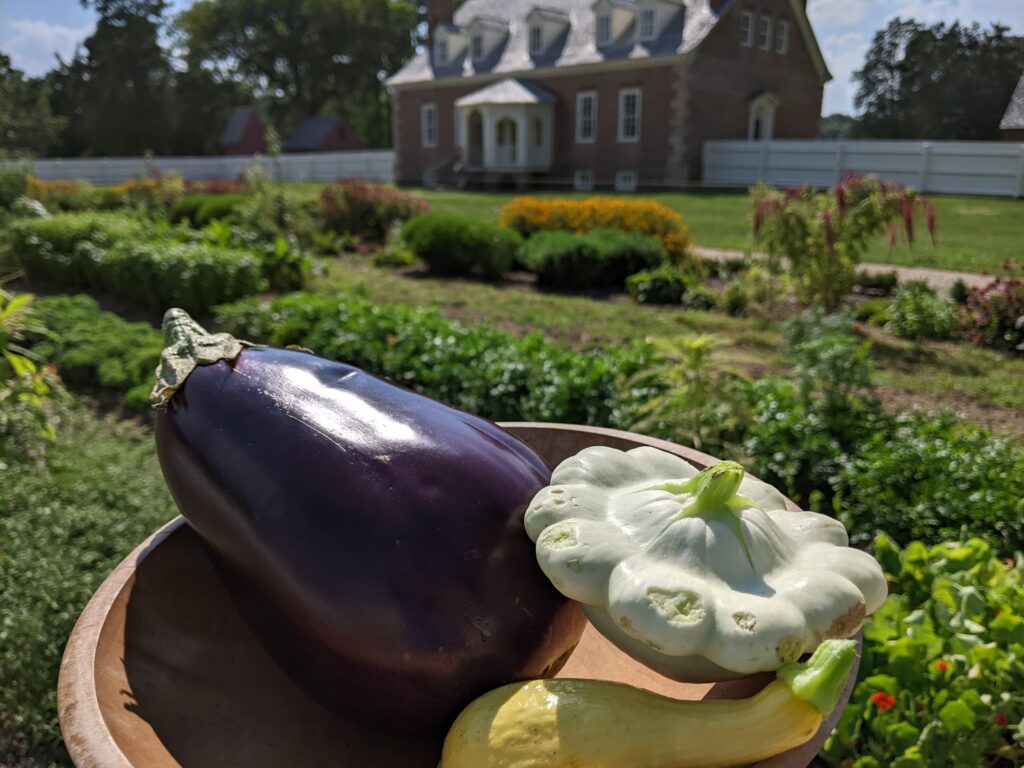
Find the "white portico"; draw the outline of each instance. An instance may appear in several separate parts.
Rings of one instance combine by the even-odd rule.
[[[456,135],[464,169],[469,170],[516,172],[531,172],[551,170],[552,159],[554,95],[540,87],[509,78],[487,86],[455,101],[457,125]]]

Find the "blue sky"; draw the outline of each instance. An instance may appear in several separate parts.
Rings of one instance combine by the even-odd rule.
[[[979,21],[984,24],[999,20],[1018,34],[1024,35],[1024,0],[809,0],[809,14],[835,80],[826,87],[824,112],[852,112],[854,89],[849,81],[851,73],[860,66],[873,34],[894,16],[911,17],[923,22]],[[10,54],[15,65],[33,75],[41,74],[53,67],[55,51],[67,57],[92,30],[94,15],[82,8],[78,0],[0,0],[0,49]],[[186,7],[190,0],[172,0],[174,10]]]

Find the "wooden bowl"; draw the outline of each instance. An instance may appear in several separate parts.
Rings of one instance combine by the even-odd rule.
[[[63,736],[73,762],[81,768],[186,767],[338,766],[396,768],[436,768],[442,741],[398,737],[370,732],[313,702],[277,668],[236,610],[193,531],[182,518],[176,518],[146,540],[109,575],[83,611],[68,642],[59,676],[58,707]],[[668,680],[621,653],[590,627],[559,676],[603,679],[625,682],[679,699],[736,698],[752,695],[772,678],[767,674],[714,685],[685,685]],[[713,457],[674,444],[621,431],[556,424],[516,423],[503,425],[533,446],[552,466],[590,445],[606,445],[621,449],[650,445],[676,453],[700,468],[716,461]],[[835,713],[809,743],[757,764],[761,768],[806,767],[826,739],[847,700],[857,676],[854,669]]]

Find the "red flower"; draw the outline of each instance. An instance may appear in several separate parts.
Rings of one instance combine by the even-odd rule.
[[[948,663],[941,659],[936,662],[935,666],[938,672],[943,673],[947,672],[950,668]]]
[[[896,705],[896,699],[888,693],[882,692],[876,692],[870,697],[870,701],[875,704],[880,711],[884,711],[890,709]]]
[[[997,726],[1004,727],[1009,724],[1009,719],[1006,714],[1001,712],[997,712],[993,717],[993,721]]]

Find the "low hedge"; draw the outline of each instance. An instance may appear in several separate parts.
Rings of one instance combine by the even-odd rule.
[[[149,324],[127,322],[114,313],[103,311],[95,300],[87,295],[45,297],[36,300],[33,307],[42,324],[49,329],[52,335],[30,339],[31,350],[43,359],[54,362],[61,377],[68,385],[108,391],[123,397],[125,405],[136,411],[148,412],[150,408],[149,395],[163,346],[162,334]]]
[[[105,292],[146,308],[162,311],[169,306],[179,306],[193,313],[204,314],[211,306],[265,290],[263,259],[245,250],[226,248],[202,242],[175,242],[168,240],[145,240],[147,229],[140,221],[115,214],[88,213],[57,216],[47,219],[19,221],[11,227],[10,241],[14,256],[30,278],[48,281],[58,285]]]
[[[651,364],[654,349],[647,344],[576,351],[551,342],[534,333],[522,338],[486,325],[467,327],[446,319],[434,310],[397,305],[380,305],[356,293],[333,297],[299,292],[267,301],[249,299],[216,309],[217,328],[249,340],[279,346],[297,344],[329,358],[345,361],[458,407],[494,420],[552,421],[596,425],[628,425],[635,421],[638,407],[656,390],[624,385],[624,381]]]
[[[537,274],[540,284],[560,288],[623,287],[627,277],[639,271],[660,265],[664,260],[664,249],[657,240],[637,233],[628,233],[613,229],[597,229],[582,235],[562,231],[537,233],[526,242],[523,260],[528,270]]]
[[[512,267],[522,243],[521,237],[513,230],[454,213],[436,212],[422,215],[407,222],[402,228],[402,237],[412,252],[426,263],[432,272],[445,275],[467,275],[478,272],[487,279],[496,279]]]

